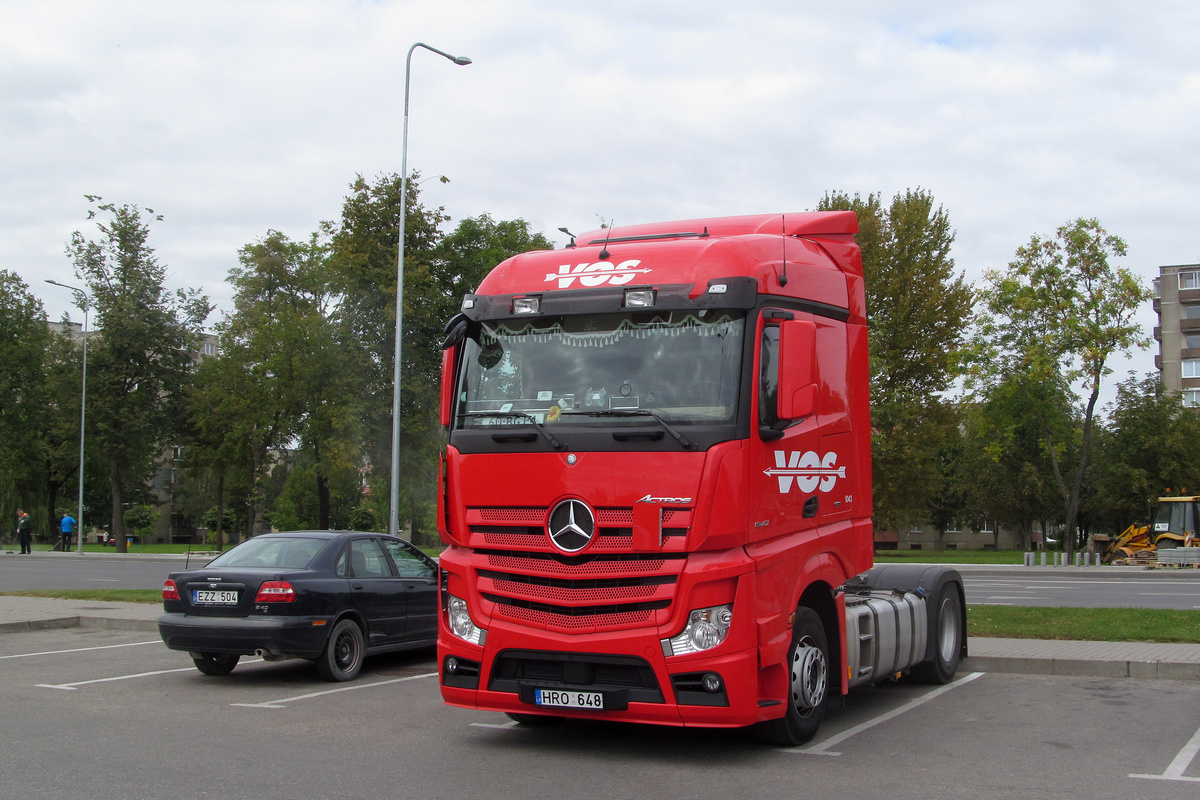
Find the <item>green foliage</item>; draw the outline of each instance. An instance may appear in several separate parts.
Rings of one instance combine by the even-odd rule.
[[[124,522],[127,528],[135,531],[138,535],[143,537],[152,531],[161,517],[161,513],[156,507],[149,505],[135,505],[126,510],[124,514]]]
[[[66,248],[78,275],[87,283],[95,309],[97,336],[89,344],[88,424],[101,452],[106,455],[112,498],[112,531],[118,542],[118,551],[124,551],[124,519],[119,512],[125,492],[144,485],[164,447],[180,432],[184,399],[192,367],[189,353],[195,349],[200,327],[212,308],[196,289],[169,293],[164,285],[166,273],[148,243],[149,227],[136,206],[99,203],[99,197],[88,197],[95,206],[88,219],[97,218],[98,238],[90,240],[77,230]]]
[[[1040,416],[1042,442],[1062,504],[1068,553],[1074,550],[1095,421],[1095,408],[1111,357],[1149,344],[1134,316],[1140,304],[1151,298],[1149,292],[1129,270],[1111,264],[1109,260],[1126,254],[1125,242],[1104,230],[1095,219],[1080,219],[1059,228],[1054,238],[1034,237],[1017,251],[1006,271],[989,271],[982,296],[991,315],[981,320],[976,346],[974,383],[981,396],[1011,376],[1020,376],[1026,387],[1061,386],[1072,397],[1077,425],[1065,430],[1047,415]]]
[[[379,517],[372,508],[365,506],[360,506],[351,513],[351,529],[362,531],[377,531],[381,530]]]
[[[926,191],[917,189],[898,194],[885,211],[878,195],[827,194],[818,206],[819,210],[853,210],[858,215],[860,232],[857,238],[862,250],[871,343],[870,354],[873,441],[872,445],[874,498],[877,525],[895,530],[937,517],[952,518],[962,512],[950,492],[952,467],[945,460],[957,437],[957,412],[941,397],[960,370],[960,355],[971,318],[974,294],[961,274],[957,274],[949,251],[955,237],[947,214]]]
[[[1108,409],[1109,424],[1098,436],[1096,493],[1090,505],[1099,530],[1114,533],[1147,516],[1149,507],[1160,496],[1200,493],[1200,417],[1192,410],[1184,407],[1178,394],[1165,390],[1155,373],[1139,378],[1131,374],[1117,386],[1117,397]]]
[[[50,339],[44,310],[27,286],[15,273],[0,268],[0,366],[0,448],[0,525],[10,531],[19,505],[32,512],[38,487],[37,466],[45,455],[38,433],[45,427],[46,395],[44,371],[45,353]]]

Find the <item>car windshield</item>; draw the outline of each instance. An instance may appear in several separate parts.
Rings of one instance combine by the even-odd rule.
[[[456,427],[465,428],[528,424],[530,419],[542,425],[566,421],[599,423],[614,416],[627,425],[629,415],[654,416],[672,423],[730,422],[736,413],[745,317],[724,312],[688,310],[541,318],[527,322],[506,321],[484,323],[477,339],[467,340],[456,414]]]
[[[327,543],[327,539],[320,539],[296,537],[258,537],[245,542],[226,552],[209,563],[206,567],[264,567],[276,569],[306,569],[317,554]]]

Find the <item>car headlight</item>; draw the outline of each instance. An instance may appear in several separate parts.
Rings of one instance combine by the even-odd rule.
[[[681,633],[672,638],[661,640],[664,654],[668,656],[699,652],[713,648],[722,643],[727,636],[732,618],[732,604],[692,610],[687,623]]]
[[[486,639],[486,630],[476,626],[470,616],[467,603],[464,599],[448,594],[447,607],[448,626],[456,636],[474,644],[482,646]]]

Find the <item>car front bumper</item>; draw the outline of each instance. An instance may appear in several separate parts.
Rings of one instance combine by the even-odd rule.
[[[276,655],[316,659],[324,649],[332,623],[332,618],[307,616],[291,617],[253,617],[239,618],[203,617],[167,612],[158,618],[159,633],[167,647],[174,650],[193,652],[250,655],[260,650]]]

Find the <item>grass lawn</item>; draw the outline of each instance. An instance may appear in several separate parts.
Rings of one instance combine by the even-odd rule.
[[[875,563],[936,563],[969,564],[1023,565],[1024,551],[964,550],[876,550],[874,554]]]

